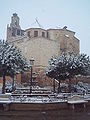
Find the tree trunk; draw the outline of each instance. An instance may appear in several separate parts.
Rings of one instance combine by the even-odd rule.
[[[71,78],[69,78],[69,91],[71,94]]]
[[[13,79],[12,82],[12,91],[14,91],[14,74],[12,78]]]
[[[59,79],[58,89],[58,93],[62,92],[61,91],[60,85],[60,81]]]
[[[55,94],[55,78],[53,81],[53,91]]]
[[[3,82],[2,93],[5,94],[5,84],[6,80],[5,75],[5,71],[3,74]]]

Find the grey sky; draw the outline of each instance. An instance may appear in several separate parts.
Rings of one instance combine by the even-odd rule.
[[[6,39],[6,28],[7,24],[9,24],[11,20],[11,17],[13,13],[17,13],[20,18],[20,25],[22,29],[25,29],[33,26],[31,24],[35,22],[35,18],[37,18],[40,24],[45,28],[55,28],[59,27],[61,28],[65,26],[67,26],[69,30],[76,32],[76,37],[80,39],[80,51],[81,53],[85,53],[90,56],[90,18],[90,0],[0,0],[0,16],[1,14],[0,21],[0,38],[2,39]]]

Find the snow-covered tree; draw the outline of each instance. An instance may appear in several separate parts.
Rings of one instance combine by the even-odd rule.
[[[89,73],[90,67],[90,60],[88,56],[84,54],[81,54],[75,55],[72,53],[67,53],[69,54],[63,53],[58,57],[52,57],[49,61],[49,66],[46,71],[46,75],[51,78],[53,78],[59,81],[59,93],[60,91],[60,81],[62,80],[69,79],[69,83],[71,83],[71,79],[75,76],[80,74],[81,75],[87,75]],[[72,84],[69,84],[69,88],[71,88],[70,85]]]
[[[0,41],[0,76],[3,76],[3,86],[2,93],[6,92],[5,91],[5,76],[8,75],[9,75],[14,78],[14,76],[16,73],[20,73],[27,70],[28,66],[27,62],[23,55],[22,56],[21,51],[14,46],[12,45],[10,45],[6,42],[4,42]]]

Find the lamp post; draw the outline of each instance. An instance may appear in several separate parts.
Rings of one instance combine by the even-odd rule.
[[[32,67],[34,64],[34,60],[33,56],[30,60],[30,67],[31,71],[30,84],[30,95],[32,92],[32,70],[33,72]]]

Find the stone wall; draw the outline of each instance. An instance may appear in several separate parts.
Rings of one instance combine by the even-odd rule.
[[[13,42],[15,46],[16,46],[21,50],[23,55],[27,58],[27,59],[29,63],[29,61],[32,56],[35,60],[35,63],[33,63],[37,66],[48,66],[48,60],[54,55],[58,56],[60,48],[60,46],[57,42],[49,40],[48,40],[45,38],[36,38],[28,39],[27,41],[27,38],[23,38],[25,39],[14,41],[16,42]]]
[[[11,103],[9,107],[10,110],[39,110],[37,111],[44,110],[54,110],[58,109],[56,110],[61,109],[68,109],[68,104],[64,102],[58,103],[54,103],[56,102],[52,103],[28,103],[30,104],[26,103]]]

